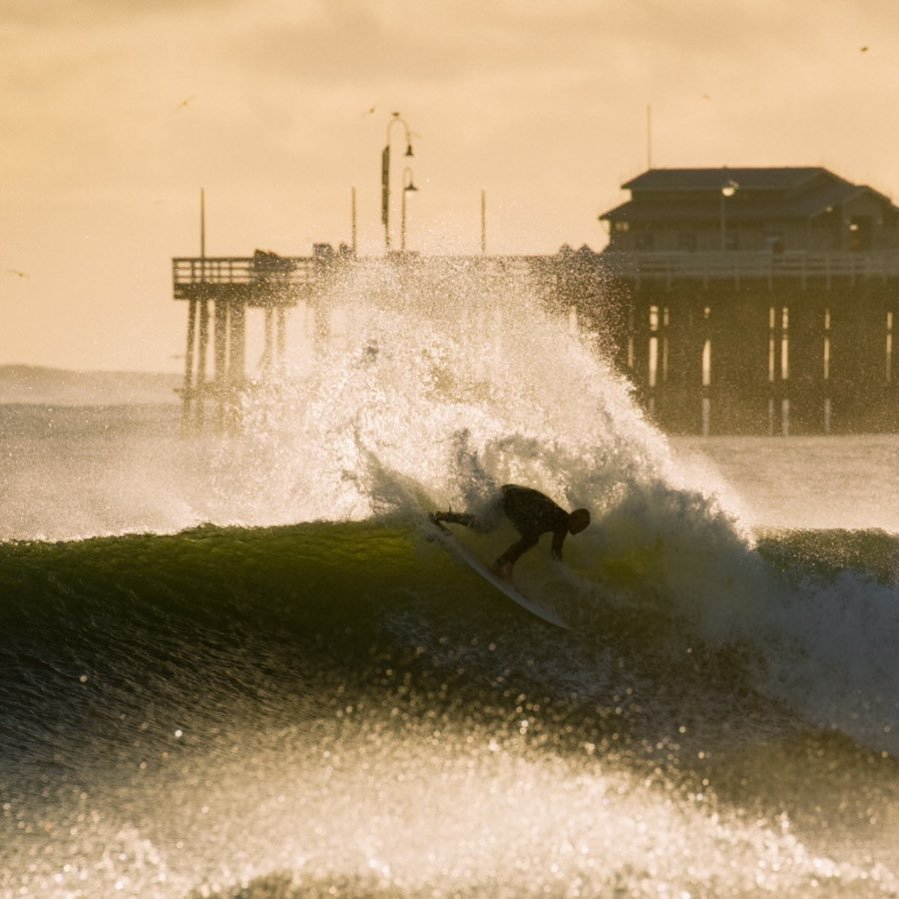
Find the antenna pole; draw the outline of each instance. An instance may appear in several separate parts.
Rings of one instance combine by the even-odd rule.
[[[351,244],[353,257],[355,257],[357,253],[357,217],[356,194],[356,188],[352,186],[351,191]]]
[[[206,252],[205,249],[205,192],[204,188],[201,188],[200,197],[200,252],[201,258],[205,259]]]

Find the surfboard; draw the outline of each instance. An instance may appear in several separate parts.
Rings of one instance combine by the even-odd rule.
[[[564,629],[571,629],[569,625],[555,612],[542,606],[524,595],[510,582],[494,574],[484,562],[475,555],[470,549],[457,539],[452,532],[441,524],[431,521],[430,526],[440,542],[454,555],[485,580],[518,605],[544,621]]]

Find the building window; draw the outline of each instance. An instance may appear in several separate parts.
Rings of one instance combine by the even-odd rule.
[[[677,237],[677,247],[679,251],[695,252],[697,248],[697,235],[692,232],[680,232]]]
[[[627,233],[629,230],[629,222],[625,221],[615,221],[614,224],[614,231],[618,233]]]
[[[855,216],[851,218],[849,226],[849,247],[850,251],[865,251],[872,249],[873,239],[873,233],[872,220],[870,216]]]

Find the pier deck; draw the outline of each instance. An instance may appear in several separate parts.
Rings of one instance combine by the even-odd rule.
[[[602,333],[617,365],[635,386],[635,397],[662,428],[673,433],[730,434],[821,434],[899,430],[899,370],[894,349],[894,329],[899,327],[899,252],[857,253],[601,253],[563,248],[557,255],[534,256],[423,257],[397,253],[390,261],[436,279],[462,272],[495,284],[528,279],[533,294],[559,309],[575,311],[581,326]],[[189,302],[184,399],[185,422],[202,428],[204,399],[215,399],[221,421],[223,404],[244,386],[245,324],[248,309],[261,308],[265,316],[264,373],[284,357],[287,312],[302,301],[317,305],[341,269],[385,265],[384,257],[365,259],[327,251],[307,257],[281,257],[258,252],[252,257],[184,257],[173,259],[173,298]],[[205,357],[212,330],[215,366],[213,379],[207,382]]]

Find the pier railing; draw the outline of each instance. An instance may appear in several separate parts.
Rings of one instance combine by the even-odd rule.
[[[593,255],[593,259],[605,273],[640,284],[643,280],[670,285],[678,281],[691,280],[705,283],[729,281],[738,285],[742,281],[766,282],[771,286],[776,280],[797,282],[804,287],[809,281],[830,286],[832,281],[854,283],[862,281],[899,279],[899,251],[823,253],[796,250],[779,253],[743,251],[706,252],[605,252]],[[315,257],[256,257],[182,257],[172,259],[174,299],[187,299],[204,285],[213,288],[227,285],[249,289],[271,286],[288,287],[297,291],[312,288],[323,262]],[[481,258],[467,256],[465,261],[491,265],[510,274],[519,274],[539,268],[541,264],[560,257],[505,256]],[[354,260],[355,264],[381,264],[381,260]],[[444,257],[443,264],[452,263],[453,257]],[[582,263],[585,257],[575,254]]]
[[[736,279],[813,281],[818,283],[840,279],[852,281],[899,279],[899,249],[873,252],[815,252],[799,250],[776,253],[769,251],[659,252],[618,252],[606,250],[596,253],[583,249],[576,251],[562,251],[554,255],[475,257],[459,257],[469,261],[479,261],[481,265],[492,265],[512,274],[523,275],[549,270],[557,272],[584,272],[584,266],[596,265],[601,272],[632,279],[643,278],[656,281],[693,280],[718,281]],[[453,257],[437,257],[446,261]]]
[[[226,285],[250,288],[257,286],[262,287],[276,283],[282,286],[301,288],[312,283],[318,261],[313,257],[281,257],[271,258],[245,257],[181,257],[172,259],[174,299],[188,299],[193,291],[204,286],[219,288]]]
[[[601,254],[602,263],[611,274],[638,283],[645,280],[670,284],[680,280],[698,280],[706,283],[711,282],[751,280],[773,282],[777,280],[798,281],[803,287],[809,280],[829,285],[834,280],[849,281],[899,279],[899,251],[825,253],[798,250],[777,253],[769,251],[669,252],[606,252]]]
[[[299,299],[312,296],[322,283],[323,276],[334,270],[332,266],[351,265],[356,269],[384,265],[384,257],[365,258],[333,256],[284,257],[264,254],[251,257],[177,257],[172,259],[173,297],[177,300],[200,298],[224,298],[235,296],[253,305],[255,301],[291,305]],[[532,275],[554,257],[534,256],[458,256],[424,257],[414,253],[395,254],[392,261],[422,269],[453,270],[468,266],[474,267],[482,273],[500,274],[513,278]]]

